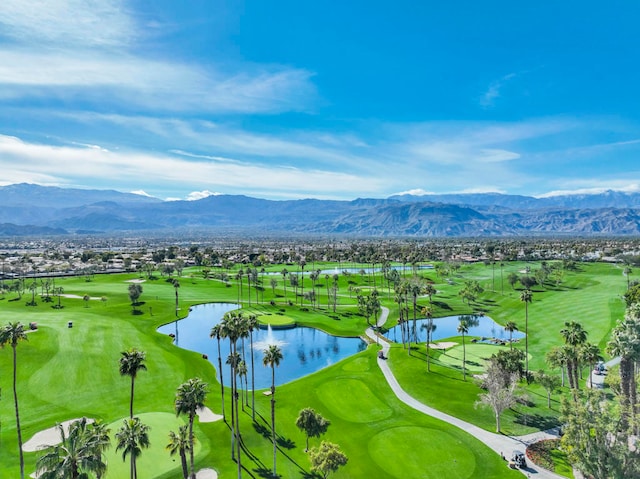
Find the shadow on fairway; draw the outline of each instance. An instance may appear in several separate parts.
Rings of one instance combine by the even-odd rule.
[[[524,414],[518,413],[516,418],[514,419],[514,423],[527,426],[530,426],[544,431],[555,427],[560,424],[556,417],[548,416],[543,416],[539,414]]]

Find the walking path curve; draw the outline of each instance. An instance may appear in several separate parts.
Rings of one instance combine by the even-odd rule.
[[[378,364],[393,392],[401,401],[416,410],[432,417],[442,420],[467,432],[479,440],[499,454],[510,455],[512,450],[522,450],[532,443],[543,439],[558,438],[557,432],[552,430],[538,432],[523,436],[507,436],[489,432],[481,428],[428,406],[420,402],[405,392],[400,385],[391,371],[386,359],[378,358]],[[532,464],[528,459],[529,468],[520,471],[531,477],[542,479],[567,479],[562,476]],[[376,335],[372,328],[368,328],[366,332],[367,336],[381,345],[384,357],[388,357],[390,345],[387,340]],[[389,315],[389,309],[382,306],[382,312],[376,324],[379,327],[384,325]]]

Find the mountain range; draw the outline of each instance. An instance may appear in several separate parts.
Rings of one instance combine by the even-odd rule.
[[[28,184],[16,184],[0,187],[0,236],[86,234],[109,234],[135,232],[170,232],[174,234],[198,232],[222,233],[250,231],[256,234],[343,235],[366,237],[450,237],[558,235],[604,235],[611,236],[640,234],[640,194],[609,191],[600,194],[556,196],[541,198],[493,193],[429,195],[398,195],[382,199],[369,198],[344,201],[311,199],[276,201],[237,195],[216,195],[193,201],[165,201],[155,198],[112,190],[92,190],[50,187]]]

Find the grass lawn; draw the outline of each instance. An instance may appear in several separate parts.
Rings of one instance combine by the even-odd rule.
[[[165,449],[168,428],[176,428],[184,419],[175,417],[173,406],[176,387],[189,378],[199,376],[211,385],[207,405],[215,412],[221,412],[221,397],[213,366],[199,354],[176,348],[168,337],[155,332],[156,327],[186,315],[191,305],[215,301],[242,304],[243,309],[271,320],[291,321],[342,336],[361,336],[368,324],[358,312],[354,288],[379,289],[381,302],[391,310],[388,326],[397,321],[397,305],[380,275],[338,274],[338,300],[335,306],[327,299],[327,284],[334,280],[321,275],[316,285],[305,276],[304,291],[316,290],[317,303],[312,305],[280,275],[265,276],[266,288],[249,290],[246,279],[241,289],[237,280],[208,277],[193,267],[180,279],[178,311],[175,302],[176,287],[162,278],[151,280],[137,274],[97,275],[89,283],[83,277],[56,279],[66,294],[99,298],[88,302],[75,298],[60,298],[63,309],[54,309],[37,295],[38,307],[24,306],[31,298],[29,291],[18,301],[14,292],[0,300],[0,321],[38,322],[39,329],[18,347],[18,387],[24,440],[60,421],[83,416],[102,419],[116,430],[127,413],[131,382],[118,374],[119,352],[133,347],[146,351],[148,371],[142,371],[136,380],[135,412],[152,426],[152,449],[143,452],[139,464],[145,464],[145,477],[170,479],[179,477],[179,458],[170,458]],[[304,450],[304,435],[293,425],[300,409],[312,406],[332,422],[325,439],[338,443],[349,457],[349,464],[332,477],[401,477],[496,478],[521,477],[518,472],[509,471],[497,455],[463,432],[411,410],[397,401],[376,365],[374,348],[277,389],[278,473],[283,477],[309,477],[309,463]],[[560,330],[567,319],[582,322],[591,340],[603,348],[613,325],[625,310],[620,297],[627,285],[620,269],[608,264],[579,264],[579,270],[566,273],[561,284],[533,288],[533,302],[529,304],[529,352],[532,371],[545,366],[544,354],[553,346],[561,344]],[[410,357],[400,344],[392,346],[389,363],[404,389],[425,403],[492,431],[496,425],[490,409],[474,407],[479,390],[472,380],[463,381],[460,366],[461,345],[442,353],[433,350],[432,372],[427,372],[424,344],[414,348]],[[524,305],[519,299],[520,292],[499,281],[498,271],[482,264],[465,265],[446,281],[427,269],[419,274],[434,281],[438,293],[432,298],[436,317],[484,311],[501,325],[512,319],[524,331]],[[256,393],[257,423],[252,423],[249,408],[241,414],[241,431],[248,456],[243,460],[247,477],[263,477],[272,466],[270,434],[270,398]],[[3,394],[0,403],[0,464],[4,465],[0,477],[18,476],[17,444],[11,392],[11,348],[0,349],[0,384]],[[502,421],[504,433],[522,434],[549,427],[557,421],[558,395],[554,395],[551,409],[546,408],[546,395],[536,384],[526,388],[530,401],[504,413]],[[197,424],[198,467],[214,467],[223,477],[235,477],[236,464],[230,460],[230,427],[223,422]],[[498,346],[466,343],[470,372],[481,372],[483,360]],[[486,290],[469,306],[457,294],[466,279],[478,279]],[[143,280],[143,292],[135,315],[126,291],[130,280]],[[122,477],[127,466],[112,449],[109,477]],[[532,263],[506,263],[502,276],[529,266],[539,267]],[[34,470],[37,452],[25,454],[28,474]],[[418,297],[419,307],[429,304],[429,297]],[[272,277],[278,282],[273,289],[267,284]],[[321,266],[341,271],[341,267],[331,264]],[[268,267],[270,271],[281,271],[283,265]],[[293,274],[297,267],[287,266]]]

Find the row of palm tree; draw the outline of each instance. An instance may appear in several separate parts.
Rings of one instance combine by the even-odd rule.
[[[222,405],[222,414],[226,421],[224,405],[224,379],[220,343],[224,339],[229,339],[230,353],[225,362],[230,366],[231,408],[231,458],[236,461],[238,478],[242,476],[240,419],[238,401],[242,402],[242,408],[244,412],[244,395],[239,393],[238,381],[240,384],[240,390],[242,390],[242,379],[245,378],[245,388],[246,390],[247,364],[245,354],[244,340],[249,337],[251,364],[252,421],[255,421],[255,374],[253,350],[253,333],[258,327],[258,322],[255,315],[246,316],[240,311],[232,311],[225,314],[221,322],[211,329],[210,337],[216,339],[218,354],[218,368],[221,387]],[[277,345],[270,345],[264,350],[263,365],[272,368],[271,405],[271,421],[274,459],[273,466],[273,474],[276,475],[276,466],[277,440],[275,425],[275,369],[283,358],[281,350]],[[242,343],[241,347],[242,355],[238,350],[238,341]]]
[[[640,304],[636,303],[627,308],[624,318],[618,322],[613,331],[607,347],[610,354],[615,357],[620,357],[620,388],[621,418],[624,426],[632,425],[635,430],[634,434],[638,434],[640,427],[638,423],[638,406],[636,377],[637,365],[640,360]]]

